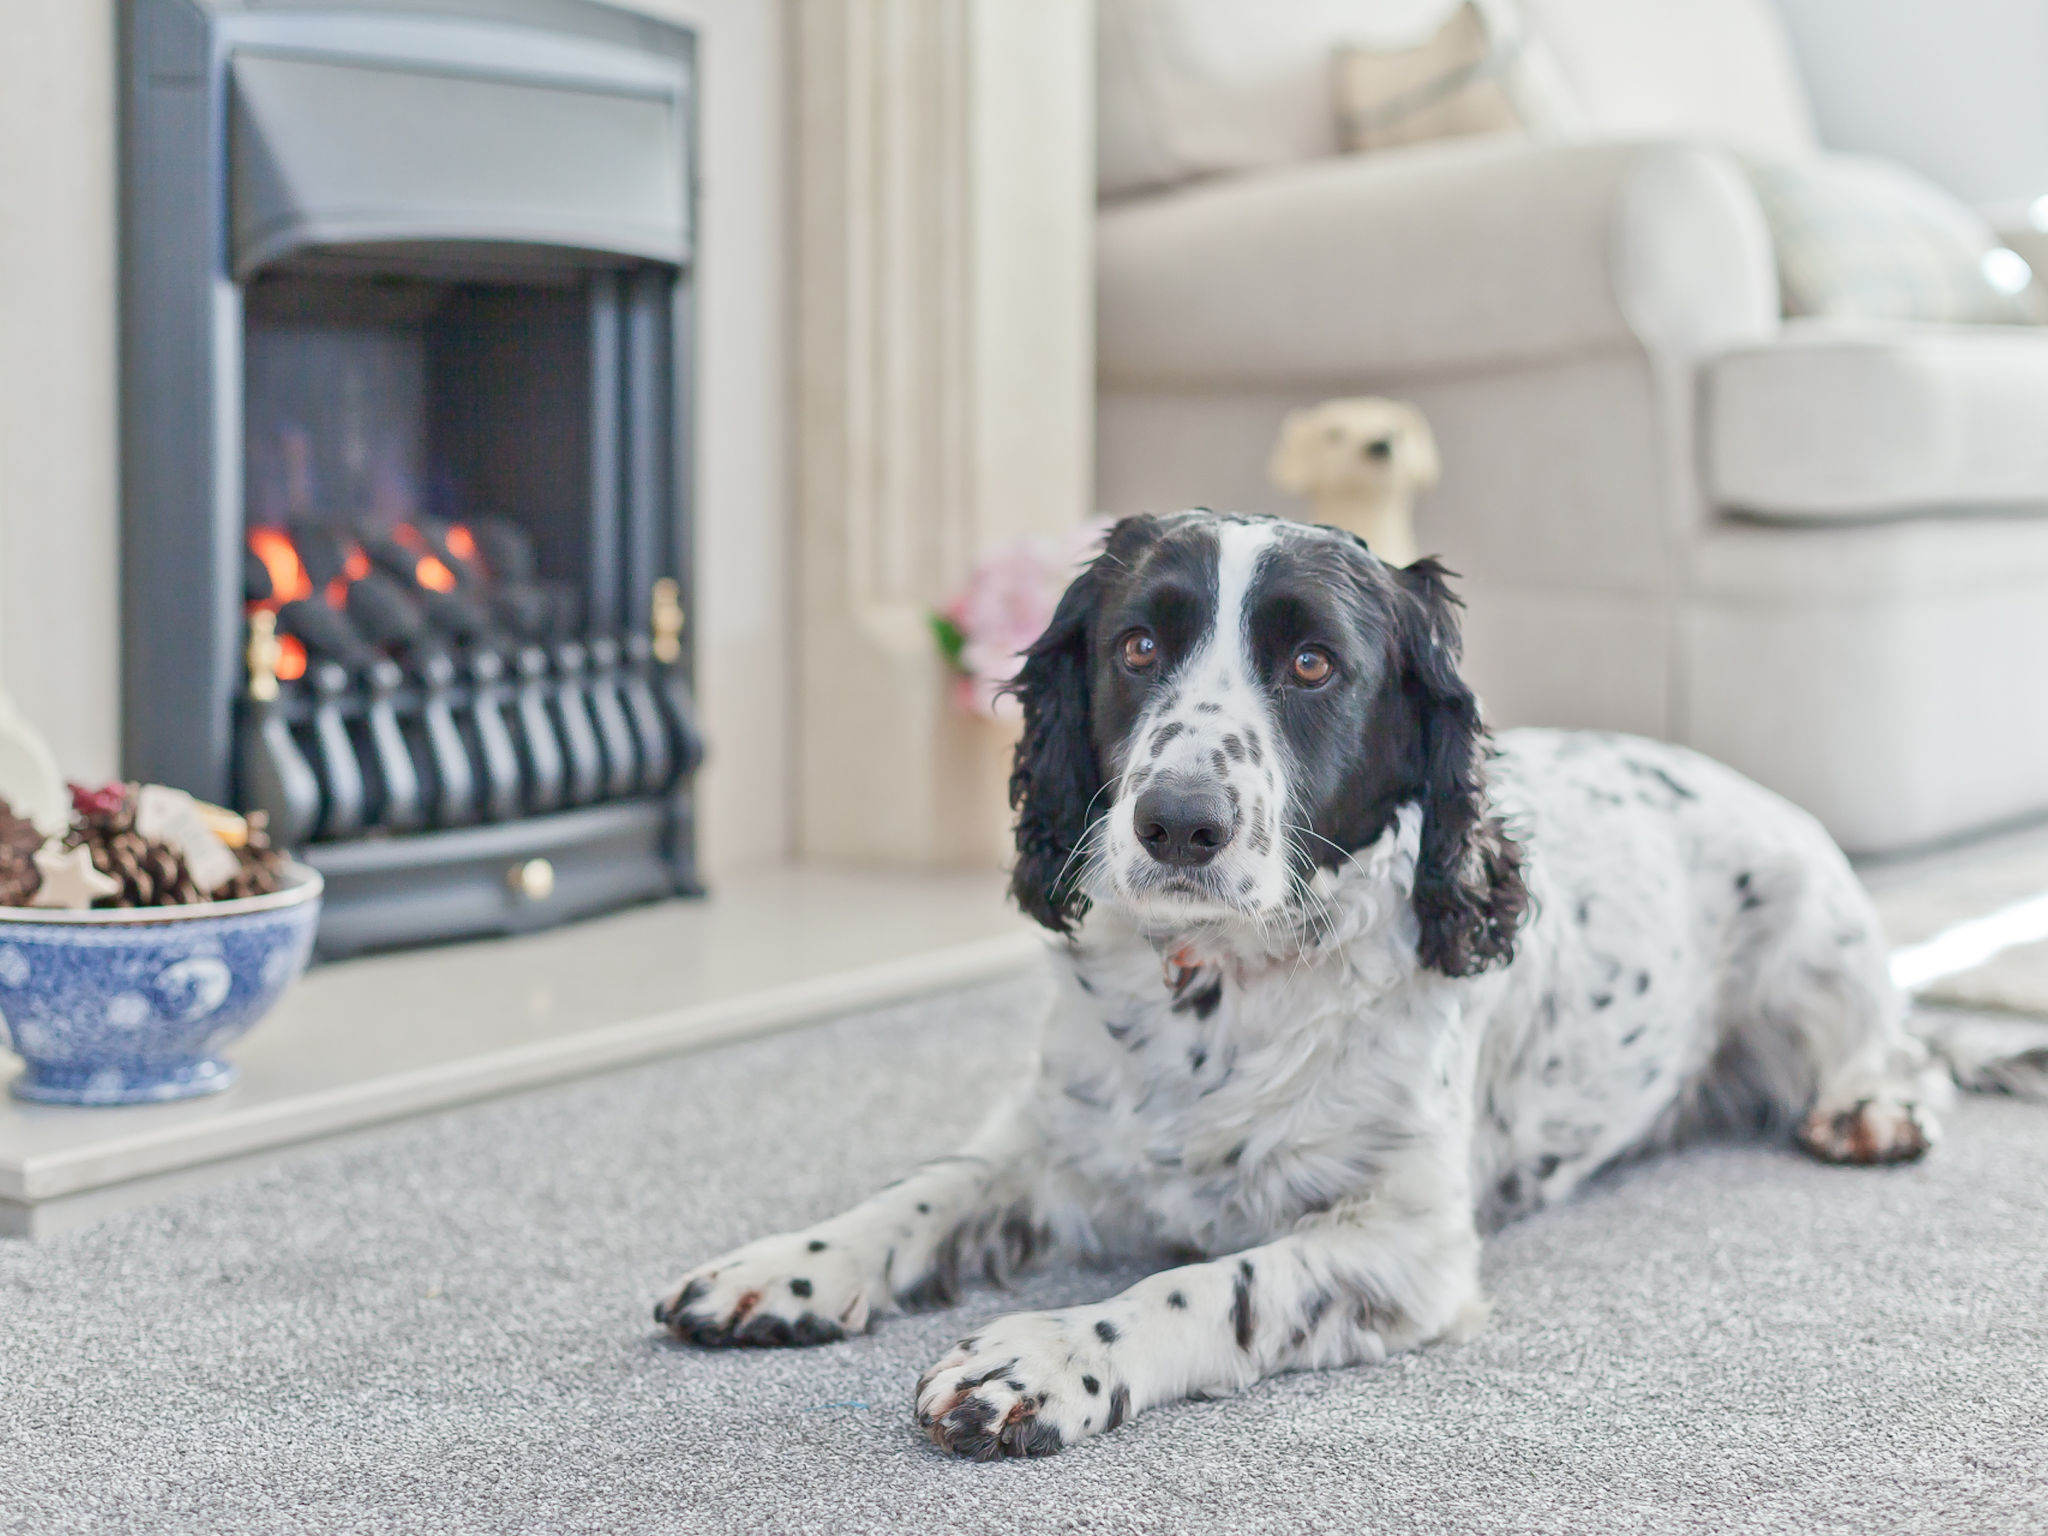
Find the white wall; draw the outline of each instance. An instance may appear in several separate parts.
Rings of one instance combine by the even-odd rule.
[[[112,0],[11,0],[5,9],[6,45],[0,49],[0,675],[26,716],[40,725],[71,777],[96,780],[112,775],[117,761],[117,670],[114,168],[114,45]]]
[[[1822,140],[1833,148],[1888,156],[1904,162],[1974,204],[2011,202],[2048,194],[2048,0],[1778,0],[1814,102]]]
[[[101,780],[118,769],[116,506],[114,0],[8,0],[0,69],[0,675],[27,716],[42,726],[71,777]],[[784,459],[782,8],[771,0],[635,0],[645,10],[698,25],[704,76],[699,438],[699,606],[695,622],[706,729],[715,754],[704,774],[700,815],[704,859],[713,873],[784,856],[789,847],[790,663]]]

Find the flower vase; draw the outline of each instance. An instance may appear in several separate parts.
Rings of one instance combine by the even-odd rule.
[[[949,863],[962,867],[1009,869],[1014,857],[1013,816],[1008,803],[1008,786],[1015,750],[1023,724],[1013,715],[988,716],[956,707],[949,699],[944,708],[946,723],[940,734],[941,765],[939,818]]]

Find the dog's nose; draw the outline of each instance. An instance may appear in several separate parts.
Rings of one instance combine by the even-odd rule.
[[[1138,839],[1154,859],[1169,866],[1192,867],[1207,864],[1230,840],[1232,829],[1231,808],[1219,790],[1170,784],[1152,786],[1140,794],[1134,809],[1134,827]]]
[[[1375,439],[1366,444],[1365,452],[1368,457],[1374,459],[1386,459],[1390,457],[1393,449],[1393,445],[1391,439]]]

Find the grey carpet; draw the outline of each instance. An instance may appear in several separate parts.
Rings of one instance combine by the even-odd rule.
[[[1027,1052],[1036,985],[1012,983],[454,1114],[41,1245],[0,1244],[0,1530],[49,1536],[76,1531],[1034,1532],[1990,1532],[2048,1525],[2048,1108],[1976,1099],[1952,1116],[1950,1142],[1924,1167],[1872,1172],[1821,1168],[1777,1147],[1714,1147],[1634,1168],[1494,1241],[1486,1265],[1498,1312],[1479,1341],[1355,1371],[1283,1378],[1231,1400],[1167,1407],[1046,1462],[975,1465],[944,1460],[914,1435],[906,1408],[913,1377],[949,1340],[999,1310],[1092,1298],[1121,1277],[1065,1269],[820,1351],[703,1354],[663,1341],[647,1318],[653,1295],[685,1261],[833,1210],[959,1138]]]

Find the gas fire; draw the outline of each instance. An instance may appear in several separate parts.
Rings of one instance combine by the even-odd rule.
[[[277,610],[286,603],[312,598],[316,586],[292,533],[272,525],[249,528],[246,545],[268,574],[269,596],[246,602],[244,611]],[[420,588],[441,593],[453,592],[463,581],[415,526],[402,522],[391,529],[391,539],[417,557],[409,574]],[[338,611],[346,611],[349,586],[370,574],[374,564],[359,542],[348,541],[342,547],[340,569],[319,589],[326,605]],[[470,528],[451,524],[441,542],[447,553],[468,566],[476,563],[479,548]]]
[[[290,530],[273,525],[257,525],[247,531],[247,549],[253,558],[245,578],[245,613],[268,612],[278,615],[278,678],[288,681],[304,677],[314,654],[355,664],[375,650],[407,651],[429,634],[439,643],[469,644],[485,636],[524,643],[574,633],[574,600],[564,603],[561,585],[522,579],[497,581],[485,548],[517,546],[515,567],[530,571],[531,555],[517,529],[495,525],[481,538],[469,526],[399,522],[383,533],[365,531],[358,539],[327,525]]]

